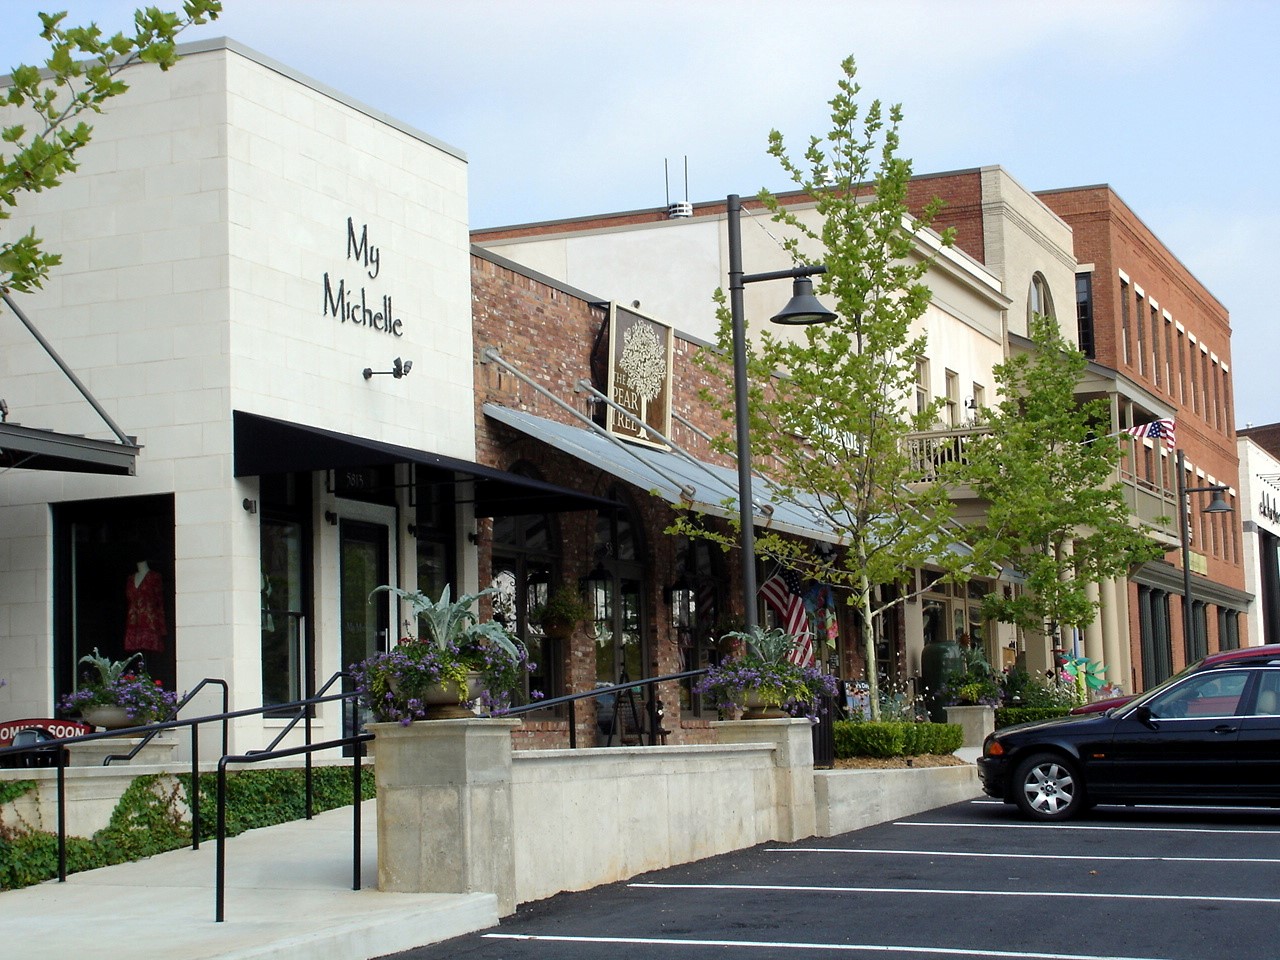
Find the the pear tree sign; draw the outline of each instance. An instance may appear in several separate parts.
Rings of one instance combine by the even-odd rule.
[[[616,304],[611,304],[609,351],[610,356],[608,394],[619,409],[610,408],[608,421],[609,430],[617,436],[657,446],[666,446],[661,438],[670,434],[673,337],[671,326]],[[642,423],[658,433],[644,429]]]

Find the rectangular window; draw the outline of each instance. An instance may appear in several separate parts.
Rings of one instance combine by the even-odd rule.
[[[1165,382],[1166,388],[1170,395],[1174,395],[1174,363],[1173,359],[1174,343],[1174,328],[1171,319],[1166,315],[1164,328],[1166,352],[1165,363]]]
[[[916,377],[915,381],[916,409],[917,414],[923,414],[928,408],[930,404],[929,373],[929,362],[927,358],[921,358],[916,361]]]
[[[1221,387],[1221,370],[1219,365],[1216,361],[1212,361],[1213,385],[1213,398],[1214,420],[1215,427],[1221,429],[1223,425],[1222,392]]]
[[[953,428],[960,426],[960,412],[958,374],[948,368],[945,372],[945,416],[947,425]]]
[[[1208,352],[1202,346],[1200,355],[1201,375],[1201,413],[1207,423],[1212,419],[1209,408],[1210,395],[1209,372],[1209,363]]]
[[[1199,412],[1199,391],[1198,378],[1197,347],[1196,343],[1188,338],[1188,348],[1189,354],[1188,363],[1190,378],[1190,396],[1192,412]]]
[[[1230,382],[1229,371],[1224,367],[1222,373],[1223,406],[1224,416],[1224,420],[1228,427],[1234,422],[1230,392]]]
[[[81,658],[96,651],[111,661],[122,661],[141,653],[148,674],[170,691],[177,691],[175,650],[181,638],[175,622],[175,511],[173,494],[62,502],[51,506],[54,539],[53,564],[53,692],[56,698],[76,691],[83,677]]]
[[[985,386],[975,381],[972,385],[972,408],[971,417],[976,419],[982,416],[982,410],[986,407]]]
[[[1095,348],[1094,325],[1092,302],[1092,273],[1078,273],[1076,279],[1077,319],[1079,348],[1090,360],[1096,357]]]
[[[1178,401],[1180,405],[1185,405],[1187,401],[1186,390],[1186,348],[1185,337],[1183,331],[1178,331],[1177,336],[1178,390]]]
[[[1150,322],[1152,369],[1152,376],[1154,384],[1158,389],[1162,384],[1160,358],[1160,346],[1159,342],[1160,320],[1157,307],[1153,304],[1150,311]]]
[[[310,514],[311,505],[310,474],[300,473],[265,476],[260,479],[261,520],[259,526],[260,570],[260,633],[262,700],[264,706],[283,704],[304,698],[310,689],[313,634],[307,616],[312,604]]]
[[[1135,297],[1135,309],[1134,320],[1136,327],[1136,339],[1137,371],[1140,376],[1146,374],[1146,337],[1145,333],[1146,319],[1145,301],[1142,293],[1137,293]]]
[[[1130,318],[1129,295],[1129,284],[1121,279],[1120,285],[1121,293],[1121,359],[1124,364],[1128,364],[1130,360]]]

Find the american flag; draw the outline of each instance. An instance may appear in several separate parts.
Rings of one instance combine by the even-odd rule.
[[[814,657],[812,635],[802,595],[799,575],[793,571],[784,571],[772,577],[758,589],[768,604],[778,614],[781,625],[796,641],[787,656],[788,661],[801,666],[811,665]]]
[[[1137,438],[1150,438],[1154,440],[1163,438],[1167,448],[1171,450],[1175,448],[1175,420],[1166,418],[1156,420],[1143,424],[1121,430],[1120,434],[1131,436]]]

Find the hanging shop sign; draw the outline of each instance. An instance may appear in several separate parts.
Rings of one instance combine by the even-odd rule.
[[[323,275],[322,316],[335,316],[341,323],[397,337],[403,336],[403,320],[395,316],[391,295],[385,294],[379,298],[376,292],[371,295],[365,284],[364,277],[371,281],[379,279],[382,250],[369,239],[368,224],[361,224],[358,233],[352,217],[348,217],[346,223],[346,260],[355,261],[364,276],[349,285],[345,277],[332,277],[327,270]]]
[[[664,437],[670,436],[674,334],[671,326],[614,303],[610,304],[608,395],[617,408],[610,407],[607,421],[609,431],[618,437],[666,449],[667,443],[641,425],[647,425]]]

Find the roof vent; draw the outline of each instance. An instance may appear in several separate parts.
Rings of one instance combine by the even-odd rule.
[[[667,187],[667,215],[669,219],[688,218],[693,217],[693,206],[688,199],[688,163],[686,155],[684,159],[685,175],[685,200],[672,201],[670,197],[669,176],[668,162],[664,159],[664,177]]]

